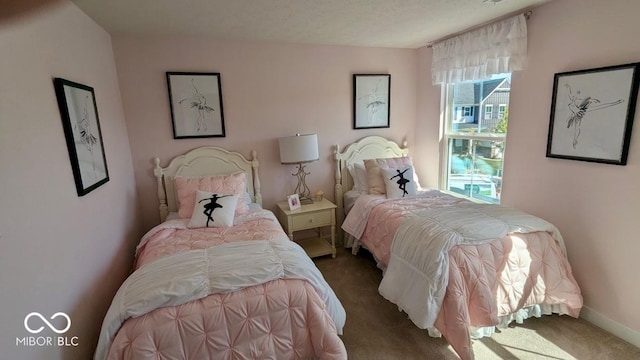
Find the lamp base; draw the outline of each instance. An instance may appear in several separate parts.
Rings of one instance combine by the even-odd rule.
[[[306,184],[305,179],[306,175],[310,174],[304,171],[304,166],[301,162],[298,166],[298,171],[292,175],[297,177],[298,183],[294,191],[299,195],[300,204],[303,205],[313,204],[313,200],[310,197],[310,190]]]
[[[303,205],[307,205],[312,204],[314,203],[313,199],[306,197],[302,195],[299,195],[300,204]]]

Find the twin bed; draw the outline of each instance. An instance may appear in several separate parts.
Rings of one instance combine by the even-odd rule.
[[[236,359],[272,358],[277,359],[347,359],[346,349],[339,337],[346,321],[346,311],[311,260],[299,246],[290,241],[272,212],[262,208],[256,153],[248,160],[241,154],[214,147],[202,147],[173,159],[167,167],[161,167],[157,158],[155,170],[162,223],[145,234],[136,250],[135,270],[118,291],[105,318],[94,359],[199,359],[203,358]],[[508,207],[475,203],[437,191],[417,191],[417,179],[406,147],[373,135],[346,146],[344,150],[335,149],[335,197],[338,220],[345,232],[345,243],[356,253],[361,245],[372,253],[384,274],[379,290],[382,296],[399,306],[419,328],[428,329],[431,336],[443,335],[463,360],[474,359],[471,338],[490,336],[496,327],[543,314],[558,313],[577,317],[582,306],[581,292],[570,271],[561,234],[548,222]]]
[[[337,145],[334,153],[336,172],[335,198],[340,210],[338,216],[345,231],[345,245],[352,247],[354,255],[362,245],[369,250],[384,273],[379,289],[380,295],[399,306],[419,328],[428,329],[431,336],[443,335],[463,360],[475,359],[470,339],[491,335],[496,327],[505,327],[513,321],[521,322],[526,318],[554,313],[577,317],[582,306],[580,290],[571,272],[562,238],[555,226],[541,219],[508,207],[477,203],[438,191],[406,191],[413,182],[419,188],[411,160],[406,147],[376,136],[370,136],[346,146],[342,152]],[[402,192],[398,193],[395,188],[400,183],[376,178],[378,172],[388,176],[403,172]]]
[[[120,288],[104,320],[94,359],[258,359],[347,359],[346,350],[338,335],[342,332],[346,317],[343,307],[316,267],[300,247],[289,239],[272,212],[262,209],[258,165],[255,151],[249,161],[241,154],[214,147],[202,147],[174,159],[163,169],[158,158],[155,166],[162,223],[145,234],[136,249],[135,270]],[[203,226],[198,220],[198,194],[194,197],[196,190],[210,191],[201,201],[212,204],[211,193],[217,193],[217,205],[223,204],[223,199],[234,199],[223,206],[210,206],[204,220],[216,222],[224,221],[219,214],[225,213],[232,218],[232,226]]]

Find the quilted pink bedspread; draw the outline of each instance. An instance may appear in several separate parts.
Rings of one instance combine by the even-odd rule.
[[[208,248],[212,246],[239,241],[258,240],[289,239],[279,224],[270,217],[256,217],[230,227],[185,229],[168,227],[160,229],[137,250],[135,269],[162,256],[169,255],[182,251]],[[172,220],[176,222],[181,220]]]
[[[468,201],[463,199],[450,196],[428,198],[422,197],[414,197],[394,199],[390,199],[374,207],[370,212],[366,227],[360,240],[382,265],[386,267],[389,262],[391,245],[395,234],[398,228],[406,218],[410,216],[417,211],[424,209],[453,206],[461,202]]]
[[[506,317],[522,309],[538,305],[546,306],[545,310],[578,317],[582,304],[580,290],[572,274],[570,265],[559,243],[547,232],[540,231],[528,233],[513,233],[491,242],[471,245],[457,245],[449,251],[449,277],[445,296],[435,325],[463,360],[474,359],[469,330],[472,327],[489,327],[498,325],[500,317]],[[427,199],[411,198],[386,201],[372,208],[361,241],[385,268],[389,263],[391,244],[396,232],[403,221],[420,209],[455,206],[459,201],[466,201],[456,197],[444,196]]]
[[[347,359],[346,350],[338,334],[333,320],[327,311],[325,304],[313,287],[306,281],[298,279],[279,279],[267,283],[228,293],[211,295],[201,299],[176,306],[160,308],[144,315],[126,320],[116,335],[108,353],[108,359],[294,359]],[[187,250],[202,249],[229,242],[252,240],[289,239],[272,215],[271,217],[251,219],[228,228],[186,229],[172,228],[158,229],[137,249],[136,268],[163,256]]]

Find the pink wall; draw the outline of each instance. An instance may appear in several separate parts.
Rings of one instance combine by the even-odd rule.
[[[294,167],[281,165],[279,161],[278,138],[299,133],[317,132],[319,140],[320,161],[309,164],[307,182],[311,190],[322,189],[329,198],[333,199],[333,144],[349,144],[363,136],[376,134],[400,141],[405,138],[413,145],[416,113],[417,63],[416,50],[390,49],[241,42],[225,42],[199,38],[114,36],[113,43],[127,122],[137,187],[141,200],[145,229],[159,223],[156,181],[152,174],[153,157],[160,156],[163,167],[173,157],[196,147],[205,145],[220,146],[249,156],[251,149],[257,150],[261,166],[260,172],[265,208],[271,209],[295,188]],[[221,72],[221,76],[226,132],[226,138],[173,139],[165,71]],[[353,73],[391,73],[391,129],[352,130],[352,77]]]
[[[417,100],[416,142],[415,146],[410,146],[410,153],[416,165],[416,171],[419,176],[421,186],[425,188],[438,188],[439,172],[441,131],[440,127],[441,117],[440,111],[441,95],[441,86],[437,85],[432,85],[431,74],[431,48],[425,47],[418,49],[418,77],[419,81],[417,91]]]
[[[637,310],[640,298],[637,255],[640,251],[640,237],[635,227],[640,213],[640,124],[636,121],[631,143],[627,167],[545,158],[554,73],[628,63],[640,61],[640,44],[637,39],[637,14],[640,10],[640,2],[632,0],[603,1],[589,0],[554,1],[535,9],[528,23],[528,68],[513,74],[502,202],[540,216],[556,224],[564,236],[574,273],[582,289],[586,307],[582,316],[636,344],[640,344],[640,315]],[[430,108],[428,117],[420,116],[417,125],[428,130],[418,131],[416,142],[431,141],[438,127],[435,111]],[[424,47],[419,54],[421,64],[431,51]],[[433,97],[441,97],[438,91],[428,91],[429,102],[435,104]],[[437,172],[436,166],[425,171]]]
[[[47,7],[47,13],[23,14],[20,18],[0,23],[0,139],[0,314],[0,350],[2,359],[88,359],[92,357],[102,319],[116,290],[128,273],[132,263],[132,252],[139,235],[138,204],[126,126],[117,78],[110,36],[69,1],[61,1],[54,7]],[[77,196],[52,81],[53,77],[61,77],[92,86],[95,92],[111,181],[82,198]],[[71,316],[72,325],[66,336],[78,336],[78,347],[41,347],[27,348],[16,346],[16,337],[30,336],[23,324],[26,314],[36,311],[47,317],[61,311]],[[36,336],[58,336],[46,326],[44,331]],[[34,328],[44,325],[37,317],[29,324]]]
[[[440,88],[430,84],[430,48],[411,50],[216,41],[200,38],[114,36],[112,49],[110,36],[67,0],[54,8],[47,8],[48,14],[32,14],[0,24],[0,84],[0,208],[0,286],[3,309],[0,313],[0,347],[3,357],[15,359],[91,358],[102,317],[114,293],[131,266],[132,251],[141,233],[158,222],[155,180],[152,174],[153,157],[160,156],[164,166],[171,157],[202,145],[222,146],[248,155],[253,148],[259,152],[265,207],[270,208],[294,188],[293,167],[279,165],[277,137],[308,132],[318,132],[321,160],[308,165],[310,188],[322,188],[332,199],[333,177],[332,146],[374,134],[400,141],[407,138],[423,185],[435,188],[438,180]],[[640,139],[638,123],[632,138],[628,165],[624,167],[545,158],[553,73],[638,61],[640,48],[635,38],[635,15],[640,9],[636,1],[563,0],[538,7],[529,21],[529,68],[514,74],[503,201],[554,222],[564,234],[574,272],[585,295],[585,316],[605,325],[629,330],[628,340],[639,344],[640,317],[633,306],[640,302],[640,293],[634,277],[640,245],[633,225],[639,213]],[[81,199],[76,194],[51,78],[65,78],[95,87],[111,181]],[[173,140],[165,76],[165,71],[221,72],[227,138]],[[391,129],[351,130],[352,73],[388,73],[392,74]],[[60,310],[69,313],[74,324],[68,334],[80,336],[78,348],[16,348],[15,337],[28,336],[21,321],[31,310],[50,315]]]

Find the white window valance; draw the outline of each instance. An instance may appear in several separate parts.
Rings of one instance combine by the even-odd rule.
[[[494,74],[509,73],[518,70],[524,69],[526,61],[527,45],[527,31],[525,15],[521,14],[517,16],[493,23],[488,25],[436,43],[432,47],[433,54],[432,61],[432,78],[433,84],[446,83],[454,83],[464,81],[488,79]]]

